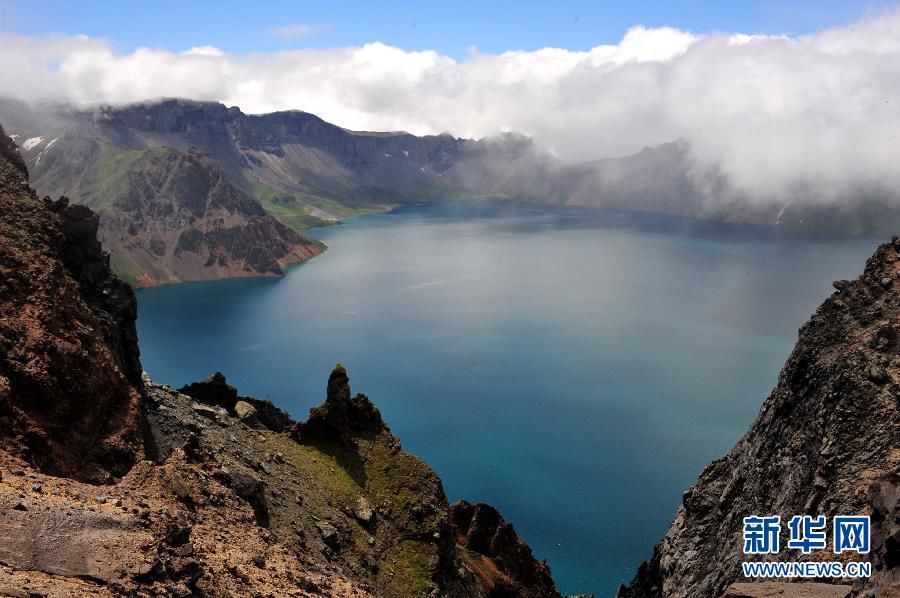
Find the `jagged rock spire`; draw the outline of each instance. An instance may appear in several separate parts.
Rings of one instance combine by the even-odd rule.
[[[346,369],[338,363],[329,376],[325,403],[312,409],[308,421],[296,425],[293,434],[300,441],[321,439],[337,441],[343,444],[352,444],[354,438],[360,436],[370,436],[387,430],[379,411],[365,395],[359,394],[352,398]]]

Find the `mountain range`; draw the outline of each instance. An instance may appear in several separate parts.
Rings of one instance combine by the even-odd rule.
[[[456,138],[448,134],[419,136],[403,132],[352,132],[301,110],[251,115],[219,103],[169,99],[130,105],[77,108],[66,105],[35,105],[0,99],[0,116],[21,151],[37,193],[86,205],[100,213],[100,237],[112,254],[114,269],[127,280],[140,286],[245,275],[281,275],[284,267],[314,257],[326,247],[302,234],[305,229],[367,212],[382,211],[399,204],[457,198],[542,202],[550,204],[622,209],[772,226],[789,230],[850,234],[891,230],[900,224],[900,208],[884,197],[863,195],[840,203],[820,203],[801,193],[789,201],[751,201],[730,189],[722,177],[696,169],[688,146],[678,141],[643,150],[631,156],[581,163],[562,162],[526,136],[509,133],[477,140]]]

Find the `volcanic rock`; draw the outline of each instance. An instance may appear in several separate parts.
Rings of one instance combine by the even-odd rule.
[[[137,423],[141,381],[135,324],[136,304],[132,290],[111,273],[108,257],[96,241],[96,220],[83,208],[66,207],[55,213],[29,189],[22,161],[8,136],[0,128],[0,334],[3,357],[0,361],[0,411],[10,414],[11,429],[24,441],[5,445],[45,472],[103,482],[125,474],[141,455]],[[74,388],[82,399],[71,400]]]
[[[244,401],[237,401],[235,404],[234,410],[237,417],[242,420],[246,420],[252,418],[256,415],[256,411],[255,407]]]
[[[779,376],[776,387],[762,405],[756,421],[728,455],[710,464],[686,493],[669,530],[627,588],[620,588],[619,597],[691,598],[697,596],[721,596],[731,584],[742,581],[742,517],[754,514],[780,515],[785,522],[795,515],[817,515],[872,514],[872,577],[854,584],[854,597],[886,596],[900,594],[898,517],[897,480],[900,473],[900,389],[894,381],[900,373],[900,350],[891,339],[900,323],[900,296],[894,286],[883,287],[881,280],[896,277],[900,269],[900,249],[896,240],[879,247],[867,262],[863,275],[855,280],[834,282],[837,292],[824,302],[800,329],[798,341]],[[822,560],[821,555],[795,553],[797,560]]]
[[[352,511],[355,518],[361,522],[368,524],[373,520],[375,513],[368,501],[364,497],[360,497]]]
[[[483,503],[471,504],[465,501],[458,501],[450,506],[450,519],[457,543],[465,549],[464,559],[485,591],[487,596],[519,596],[523,598],[560,596],[553,583],[549,567],[535,559],[530,548],[518,537],[512,526],[505,521],[496,509]]]
[[[357,436],[371,436],[387,430],[387,426],[383,423],[380,412],[365,395],[359,394],[351,398],[348,376],[344,367],[338,364],[332,372],[328,380],[326,400],[324,404],[311,410],[309,419],[294,426],[292,433],[298,440],[322,439],[340,442],[344,444],[352,443],[352,439]]]
[[[229,411],[233,412],[237,401],[238,394],[236,389],[228,384],[224,375],[220,372],[216,372],[208,378],[202,381],[189,384],[179,389],[180,393],[185,394],[204,404],[223,407]]]
[[[24,167],[9,139],[0,131],[0,454],[0,469],[11,474],[0,481],[0,594],[27,588],[31,594],[53,596],[170,596],[325,595],[350,598],[432,596],[483,598],[487,593],[462,565],[463,553],[451,532],[447,501],[439,478],[423,461],[404,452],[365,395],[351,397],[346,370],[337,367],[329,379],[325,403],[311,411],[309,420],[299,425],[270,403],[238,395],[221,374],[174,392],[141,372],[134,325],[135,305],[132,290],[111,274],[107,257],[96,240],[96,216],[65,201],[40,201],[28,187]],[[239,400],[253,407],[265,430],[236,424],[235,409]],[[510,577],[506,585],[522,583]]]

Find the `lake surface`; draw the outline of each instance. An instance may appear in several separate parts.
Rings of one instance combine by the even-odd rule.
[[[138,321],[143,364],[156,381],[179,386],[222,370],[241,393],[271,399],[299,419],[324,399],[327,376],[337,361],[347,366],[353,391],[369,394],[407,450],[424,457],[441,475],[449,498],[494,503],[551,569],[561,590],[611,596],[619,583],[629,580],[668,526],[683,493],[709,461],[726,453],[751,423],[795,341],[796,330],[831,291],[830,281],[858,275],[877,242],[787,239],[751,229],[610,212],[556,211],[500,205],[450,203],[355,219],[337,227],[312,231],[331,248],[309,263],[291,269],[284,279],[249,279],[190,284],[140,291]]]

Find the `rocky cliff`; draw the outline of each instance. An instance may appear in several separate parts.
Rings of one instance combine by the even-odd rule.
[[[498,516],[492,519],[497,542],[475,545],[452,515],[439,478],[423,461],[403,451],[373,404],[363,395],[351,395],[347,372],[337,366],[328,380],[325,402],[299,424],[269,402],[240,396],[220,373],[177,391],[142,376],[135,334],[135,300],[130,288],[114,276],[96,238],[99,219],[86,207],[40,200],[28,186],[26,168],[15,147],[0,129],[0,454],[0,594],[14,596],[223,596],[470,597],[505,596],[470,565],[503,572],[504,584],[526,598],[557,596],[547,570]]]
[[[49,473],[96,481],[126,472],[141,455],[139,439],[135,433],[141,384],[135,324],[136,304],[131,289],[111,274],[108,260],[96,238],[98,219],[84,207],[41,201],[28,186],[26,169],[12,142],[0,133],[0,428],[4,446]],[[72,393],[77,392],[84,400],[71,401]]]
[[[620,597],[720,597],[733,582],[742,581],[742,518],[751,515],[779,515],[785,523],[794,515],[870,514],[873,522],[872,551],[873,576],[829,595],[824,589],[798,594],[803,584],[743,584],[726,592],[732,596],[794,595],[813,596],[900,596],[900,407],[900,239],[879,247],[857,280],[835,282],[836,291],[800,329],[798,342],[752,427],[727,456],[710,464],[686,493],[670,528],[628,587],[620,589]],[[790,559],[831,561],[848,556],[816,551],[806,556],[791,550]],[[777,586],[778,594],[755,593],[762,585]]]
[[[450,506],[450,518],[458,545],[462,548],[461,555],[463,561],[474,574],[480,585],[487,590],[487,595],[494,598],[521,596],[559,597],[546,563],[538,563],[527,545],[516,534],[511,524],[507,523],[494,507],[481,503],[473,505],[465,501],[459,501]]]

